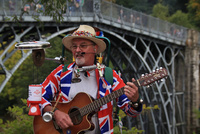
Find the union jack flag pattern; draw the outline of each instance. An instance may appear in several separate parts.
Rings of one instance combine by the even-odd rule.
[[[50,101],[53,100],[57,93],[63,93],[62,98],[58,101],[63,102],[68,102],[70,101],[69,96],[69,94],[71,82],[73,72],[73,68],[75,65],[75,63],[68,64],[67,71],[63,72],[63,69],[64,65],[59,66],[50,73],[42,84],[42,101],[40,105],[42,111],[44,107],[51,104]],[[99,77],[99,73],[97,69],[96,70],[96,76],[98,87],[99,87],[98,92],[98,98],[103,97],[109,94],[114,91],[119,89],[125,86],[125,84],[121,78],[119,76],[116,71],[113,70],[113,85],[109,84],[103,77],[103,79]],[[113,120],[112,116],[113,112],[113,101],[111,101],[101,107],[99,112],[98,113],[99,123],[101,131],[102,134],[113,134]],[[118,107],[122,109],[126,114],[130,116],[135,117],[140,114],[140,113],[142,111],[142,107],[139,111],[134,110],[128,103],[130,100],[125,96],[127,95],[121,95],[117,100]],[[103,68],[102,71],[104,71]]]

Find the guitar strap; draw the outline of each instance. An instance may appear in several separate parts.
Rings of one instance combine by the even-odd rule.
[[[109,67],[105,67],[105,71],[104,75],[106,80],[112,85],[113,85],[113,72],[111,68]]]
[[[65,64],[63,68],[63,71],[61,72],[64,72],[68,70],[68,68],[67,70],[68,64]]]

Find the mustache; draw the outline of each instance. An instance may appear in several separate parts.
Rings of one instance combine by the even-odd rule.
[[[82,55],[87,54],[97,54],[93,52],[83,52],[80,54],[84,54]]]

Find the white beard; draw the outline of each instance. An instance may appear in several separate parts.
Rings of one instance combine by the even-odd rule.
[[[76,58],[75,63],[76,61],[76,65],[81,66],[84,64],[85,64],[85,59],[83,58]]]

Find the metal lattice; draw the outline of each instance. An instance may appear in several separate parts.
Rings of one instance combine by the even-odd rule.
[[[133,36],[126,34],[119,33],[109,32],[112,44],[110,57],[111,57],[112,64],[116,70],[120,70],[122,74],[122,78],[126,81],[130,81],[132,77],[138,79],[142,74],[151,72],[159,67],[163,67],[167,69],[170,76],[165,80],[155,84],[149,87],[141,87],[140,92],[144,101],[146,108],[138,119],[133,119],[128,117],[124,120],[126,127],[130,128],[135,125],[139,128],[146,131],[144,132],[147,134],[153,133],[157,134],[161,134],[185,133],[184,130],[185,121],[184,116],[184,78],[184,52],[182,47],[176,47],[172,44],[163,44],[158,40],[153,41],[148,39],[143,38],[139,35]],[[137,122],[140,121],[140,123]]]

